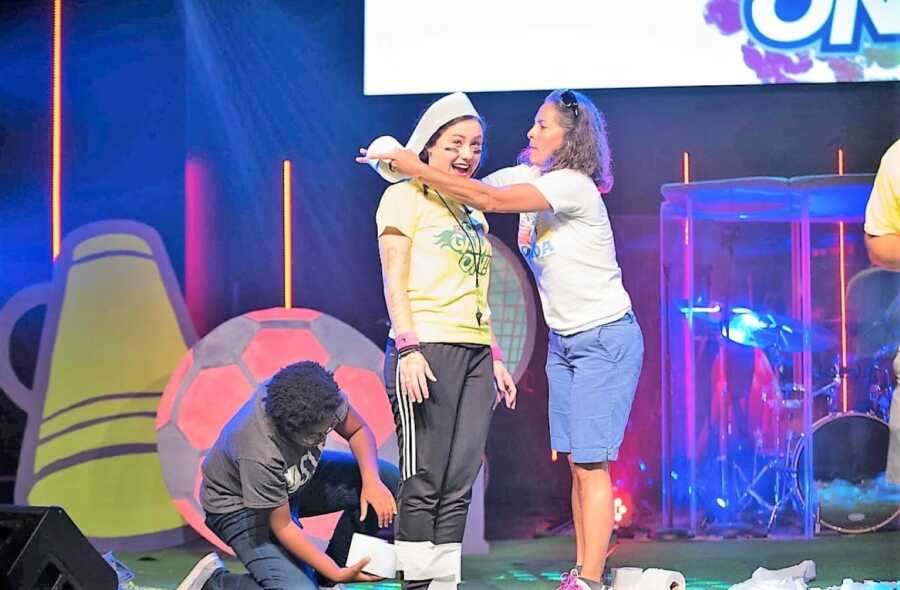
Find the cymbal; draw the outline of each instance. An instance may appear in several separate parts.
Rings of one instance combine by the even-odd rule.
[[[783,352],[802,352],[804,339],[806,332],[801,321],[767,312],[757,311],[743,307],[732,307],[726,329],[723,307],[714,301],[704,305],[688,305],[684,301],[678,307],[680,312],[695,319],[720,327],[722,335],[738,344],[761,349],[776,349]],[[837,346],[837,337],[829,331],[819,326],[811,326],[809,333],[811,351],[825,350]]]
[[[745,308],[733,308],[727,331],[723,325],[723,334],[736,343],[757,348],[766,349],[774,348],[781,351],[794,353],[803,351],[806,332],[802,323],[794,319],[765,312],[758,312]],[[810,326],[809,331],[810,350],[815,351],[826,350],[837,346],[837,339],[829,330],[816,326]]]

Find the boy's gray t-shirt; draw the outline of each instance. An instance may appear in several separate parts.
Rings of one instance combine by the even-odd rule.
[[[228,422],[214,445],[208,453],[202,465],[203,481],[200,492],[200,501],[205,511],[218,514],[230,513],[244,508],[271,509],[287,503],[290,495],[295,493],[311,479],[318,465],[325,443],[310,448],[280,435],[265,411],[264,404],[267,382],[259,386],[253,395]],[[343,421],[350,409],[346,399],[336,412],[337,423]]]

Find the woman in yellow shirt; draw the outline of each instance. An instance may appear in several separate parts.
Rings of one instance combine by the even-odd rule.
[[[480,466],[498,387],[509,408],[514,408],[516,389],[497,346],[492,344],[488,292],[492,248],[487,238],[488,224],[484,215],[417,181],[404,181],[389,187],[382,197],[376,217],[386,301],[392,325],[385,356],[385,379],[397,426],[402,481],[399,494],[395,536],[399,570],[403,570],[404,588],[455,587],[460,580],[461,546],[471,493]],[[480,165],[484,125],[465,94],[457,93],[439,99],[426,110],[407,144],[424,162],[450,174],[471,177]]]

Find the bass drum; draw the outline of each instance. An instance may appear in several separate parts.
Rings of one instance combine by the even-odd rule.
[[[812,432],[814,481],[819,507],[819,523],[842,533],[863,533],[876,530],[889,523],[900,514],[900,493],[885,480],[889,432],[888,424],[876,416],[859,413],[848,413],[828,416],[814,423]],[[795,451],[792,464],[797,474],[797,496],[805,503],[802,483],[805,479],[804,464],[807,440],[802,440]]]
[[[866,379],[867,391],[873,413],[885,421],[889,420],[891,400],[894,389],[898,383],[897,366],[900,361],[900,356],[897,345],[890,345],[884,347],[877,352],[870,366],[863,370]]]

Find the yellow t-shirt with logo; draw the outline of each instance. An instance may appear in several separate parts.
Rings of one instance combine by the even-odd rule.
[[[871,236],[880,236],[890,234],[900,234],[900,140],[897,140],[883,155],[866,209],[864,231]]]
[[[378,237],[390,226],[412,240],[410,266],[407,289],[415,332],[421,342],[465,343],[490,345],[488,293],[492,248],[487,236],[489,226],[482,212],[464,209],[462,205],[414,180],[389,186],[382,197],[376,215]]]

